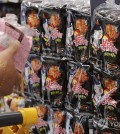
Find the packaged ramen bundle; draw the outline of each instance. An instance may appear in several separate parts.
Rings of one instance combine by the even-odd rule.
[[[48,107],[44,105],[40,104],[37,108],[38,109],[38,113],[39,117],[38,116],[38,121],[32,131],[33,131],[33,134],[45,134],[49,133],[50,129],[49,125],[50,115],[50,111],[49,107]]]
[[[106,3],[106,4],[104,3],[96,8],[94,12],[94,25],[92,30],[91,45],[91,56],[93,59],[95,58],[99,61],[103,62],[103,69],[109,73],[111,74],[115,74],[119,75],[120,70],[119,65],[120,67],[120,13],[120,9],[118,9],[115,5],[114,3],[113,5]]]
[[[28,62],[26,64],[24,72],[25,89],[25,91],[30,93],[34,95],[35,97],[39,98],[41,96],[40,93],[40,88],[41,78],[40,80],[41,74],[41,66],[40,57],[34,54],[31,54],[29,57]]]
[[[71,121],[70,124],[70,125],[72,128],[74,134],[85,134],[85,132],[83,131],[85,131],[82,124],[79,119],[79,118],[74,117]],[[88,132],[89,132],[89,131],[88,130]]]
[[[66,113],[65,109],[53,109],[53,115],[52,122],[53,124],[51,129],[51,133],[54,134],[66,134]]]
[[[29,27],[34,28],[38,28],[39,24],[39,20],[38,15],[39,9],[41,6],[42,1],[38,0],[40,1],[36,0],[32,1],[34,0],[24,0],[21,5],[21,23],[22,25],[26,25],[26,23]]]
[[[119,100],[120,96],[120,89],[118,81],[119,80],[113,79],[110,77],[106,75],[106,77],[104,74],[103,81],[103,94],[100,101],[99,106],[98,104],[100,115],[101,113],[101,118],[105,120],[104,121],[108,124],[106,126],[111,128],[115,128],[120,129],[120,124],[119,126],[120,119],[120,115],[119,117],[120,111],[120,98]]]
[[[62,107],[65,102],[65,100],[67,92],[67,61],[65,60],[59,59],[61,58],[51,57],[42,57],[42,66],[41,70],[42,82],[42,95],[43,101],[47,102],[53,107]]]
[[[41,51],[41,38],[40,34],[41,32],[40,28],[41,22],[40,22],[38,14],[41,6],[40,6],[42,1],[38,0],[40,1],[36,0],[34,1],[30,0],[26,0],[22,2],[21,7],[21,24],[29,27],[33,29],[35,29],[36,32],[34,33],[33,40],[33,45],[31,51],[31,53],[35,53],[39,54]]]
[[[74,4],[76,5],[73,5],[73,0],[70,5],[67,6],[67,21],[66,38],[66,54],[67,56],[72,58],[77,61],[86,62],[84,61],[88,60],[89,54],[89,42],[90,36],[91,24],[90,9],[90,5],[87,5],[86,3],[86,7],[83,3],[82,5],[83,1],[78,1],[75,3]]]
[[[40,21],[42,22],[42,53],[46,55],[50,54],[54,54],[63,55],[65,47],[66,27],[66,13],[65,9],[61,6],[60,5],[62,4],[59,4],[57,5],[52,2],[51,1],[51,5],[46,5],[45,3],[39,14]]]
[[[94,131],[98,131],[99,129],[99,133],[102,134],[103,129],[106,128],[110,128],[110,132],[114,132],[114,128],[116,132],[118,130],[120,130],[120,124],[119,126],[120,119],[119,115],[120,109],[119,111],[120,106],[120,102],[119,100],[120,94],[119,79],[114,78],[110,76],[110,75],[105,72],[101,72],[100,70],[94,69],[93,74],[93,94],[92,96],[94,108],[94,113],[96,120],[95,118],[95,123],[98,127],[99,126],[97,130]],[[111,130],[112,128],[113,130],[113,131]],[[95,128],[97,128],[96,126]]]
[[[89,134],[87,133],[91,134],[89,132],[89,119],[93,118],[92,117],[92,116],[88,114],[89,115],[82,114],[84,115],[78,115],[80,116],[74,115],[70,118],[69,125],[69,130],[68,131],[66,130],[68,133],[67,134],[71,133],[72,134]]]
[[[100,102],[102,98],[103,94],[104,96],[103,82],[103,74],[99,71],[94,69],[93,72],[93,81],[92,86],[93,90],[92,95],[93,105],[94,109],[93,107],[94,114],[98,115],[96,116],[100,115],[99,111],[100,113],[99,108]]]
[[[79,63],[73,62],[69,62],[68,65],[68,97],[69,103],[72,108],[80,111],[81,112],[90,112],[92,107],[92,100],[91,102],[92,94],[92,76],[93,70],[91,66],[89,65],[80,65]]]

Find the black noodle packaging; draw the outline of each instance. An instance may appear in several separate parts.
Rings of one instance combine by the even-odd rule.
[[[96,68],[93,73],[93,98],[92,96],[94,107],[94,114],[96,115],[97,119],[95,120],[96,124],[101,128],[98,129],[100,134],[107,132],[112,132],[110,133],[116,132],[117,134],[117,130],[120,130],[120,98],[120,92],[119,79],[114,78],[105,72],[100,72],[100,70],[96,70]],[[103,131],[104,126],[105,127],[110,128],[109,130]],[[113,130],[110,129],[112,128]],[[119,134],[119,131],[118,132]]]
[[[28,1],[23,1],[21,5],[21,24],[24,25],[25,25],[33,29],[35,29],[34,35],[33,38],[33,45],[31,51],[31,53],[34,53],[39,54],[41,51],[41,34],[40,36],[41,32],[41,28],[40,27],[41,23],[38,16],[39,11],[41,6],[39,5],[41,5],[41,1],[37,2],[39,1],[35,0],[34,2],[30,0]]]
[[[66,38],[66,53],[67,57],[70,57],[77,61],[86,62],[84,61],[88,60],[89,52],[89,42],[90,36],[91,24],[90,9],[88,6],[85,11],[83,7],[82,9],[82,4],[80,8],[80,5],[78,9],[78,7],[68,7],[67,12],[67,21]],[[77,4],[76,6],[78,6]]]
[[[63,106],[67,92],[67,62],[66,60],[63,60],[59,58],[55,57],[42,57],[42,67],[41,71],[42,79],[42,96],[43,94],[42,98],[43,98],[45,102],[47,102],[53,107],[59,107]]]
[[[52,129],[51,133],[54,134],[66,134],[66,128],[65,130],[66,126],[66,113],[65,109],[53,109],[53,113],[52,116],[53,114],[52,118],[53,116],[52,120],[53,124],[51,129]]]
[[[25,92],[27,92],[33,95],[38,98],[40,97],[40,89],[41,77],[40,79],[41,75],[41,66],[40,57],[35,54],[31,54],[30,53],[29,58],[25,66],[24,73],[24,78],[25,88]]]
[[[93,104],[94,108],[93,109],[95,115],[96,113],[97,117],[100,113],[99,108],[100,102],[102,98],[103,94],[104,96],[103,82],[104,78],[103,80],[103,76],[102,72],[99,71],[94,69],[93,72],[93,81],[92,86],[93,90],[92,95]]]
[[[117,75],[119,75],[120,70],[119,66],[120,68],[120,10],[117,10],[113,4],[112,9],[109,5],[105,4],[104,5],[103,7],[102,5],[97,8],[96,9],[94,12],[94,25],[92,31],[92,36],[91,41],[92,39],[91,46],[91,56],[92,58],[96,58],[98,61],[98,65],[101,61],[103,64],[103,69],[109,73]]]
[[[72,61],[68,63],[68,102],[70,105],[74,110],[77,109],[81,111],[79,112],[91,112],[92,107],[92,103],[91,99],[92,95],[92,75],[93,71],[92,66],[88,65],[80,65],[79,63],[73,62]]]
[[[109,115],[112,120],[113,113],[110,116],[109,113],[113,112],[115,112],[116,113],[114,108],[111,108],[109,107],[116,106],[114,105],[115,103],[114,99],[110,98],[114,95],[116,95],[116,98],[119,99],[119,80],[115,78],[114,78],[105,72],[101,72],[100,70],[96,69],[94,69],[93,74],[93,91],[92,96],[94,108],[95,111],[94,111],[97,115],[98,116],[104,118],[106,118],[107,115],[108,117]],[[109,108],[112,110],[111,112],[107,112],[106,111],[107,106],[105,105],[109,105],[108,106],[108,110]],[[118,95],[115,94],[118,93]],[[111,106],[109,106],[110,103]],[[108,102],[109,100],[109,104]]]
[[[118,80],[114,80],[109,77],[104,77],[103,86],[104,91],[104,95],[103,95],[101,100],[100,103],[99,110],[100,108],[101,117],[105,119],[107,122],[108,120],[108,126],[111,128],[115,128],[120,129],[120,124],[119,126],[120,120],[120,98],[119,100],[120,96],[120,88],[118,82]]]
[[[57,54],[62,55],[64,53],[65,45],[66,29],[66,13],[64,8],[61,8],[57,6],[43,6],[43,7],[39,14],[40,21],[42,22],[42,50],[43,54]]]
[[[50,131],[49,122],[51,118],[50,113],[50,108],[44,105],[40,104],[37,108],[38,108],[38,113],[39,117],[38,118],[38,122],[36,124],[34,129],[33,130],[33,134],[46,134]]]
[[[93,116],[89,114],[85,114],[73,115],[71,113],[67,113],[67,115],[66,128],[67,134],[89,134],[89,119],[93,118],[91,117]]]

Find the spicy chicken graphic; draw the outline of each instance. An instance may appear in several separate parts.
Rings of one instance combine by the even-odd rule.
[[[104,82],[104,92],[105,94],[111,91],[112,90],[117,88],[116,81],[115,81],[111,79],[106,78]]]
[[[105,115],[106,120],[114,120],[114,122],[117,118],[116,119],[116,114],[115,110],[116,112],[117,103],[118,103],[114,97],[116,94],[116,93],[119,94],[115,91],[117,91],[117,81],[113,80],[109,78],[106,78],[104,81],[104,95],[101,100],[101,103],[100,101],[102,108],[101,106],[101,111],[102,113],[102,109],[103,107],[105,112],[103,112],[104,117]]]
[[[105,28],[105,33],[102,39],[102,44],[100,44],[100,47],[103,52],[105,52],[104,55],[107,56],[115,57],[118,51],[117,47],[116,49],[114,42],[115,44],[117,37],[118,39],[118,34],[117,27],[113,26],[115,25],[107,24]]]
[[[82,126],[78,123],[75,123],[74,134],[84,134],[84,130]]]
[[[107,39],[113,42],[118,38],[118,32],[116,27],[110,24],[108,24],[108,26],[107,24],[105,30],[106,32],[106,36],[109,38]],[[104,36],[105,36],[105,35],[104,34]]]
[[[75,25],[74,35],[73,42],[75,50],[75,57],[74,55],[75,60],[85,62],[87,60],[88,56],[88,47],[89,39],[88,41],[89,28],[87,20],[82,18],[78,18],[78,20],[77,18],[74,25]]]
[[[32,11],[28,14],[27,23],[31,28],[37,28],[40,22],[39,19],[39,17],[38,17],[36,12],[34,11]]]
[[[60,23],[60,18],[58,14],[52,14],[50,18],[50,22],[49,27],[51,29],[59,29]]]
[[[62,87],[58,82],[61,75],[59,68],[60,67],[55,66],[51,66],[49,69],[48,74],[46,80],[46,89],[49,90],[62,90]]]
[[[62,125],[63,121],[64,123],[65,118],[62,112],[60,111],[56,111],[54,114],[54,122],[57,124]]]
[[[65,122],[65,118],[64,113],[60,111],[56,111],[54,114],[54,123],[53,134],[66,134],[65,125],[64,127]]]
[[[44,118],[47,114],[48,116],[48,108],[45,106],[41,104],[37,107],[38,113],[38,120],[36,124],[35,125],[37,128],[39,132],[39,133],[43,134],[48,133],[49,129],[49,125],[47,121],[48,120]]]
[[[76,29],[74,33],[75,37],[77,35],[81,35],[81,33],[84,37],[88,29],[87,22],[86,20],[82,19],[78,19],[77,18],[76,23],[75,25]]]
[[[80,85],[84,84],[85,81],[89,79],[88,78],[86,74],[82,68],[80,67],[79,67],[73,79],[72,84],[75,84],[80,83]]]
[[[43,105],[39,105],[38,108],[38,112],[39,118],[42,118],[40,119],[44,118],[45,114],[48,112],[47,107]]]
[[[81,86],[85,83],[85,81],[89,80],[88,79],[87,75],[81,67],[79,67],[72,81],[72,89],[74,92],[75,93],[81,93],[87,95],[88,95],[88,91]]]
[[[75,45],[75,46],[79,46],[83,45],[87,46],[88,44],[88,42],[85,38],[88,28],[87,23],[88,22],[84,19],[77,19],[75,25],[74,37],[74,41],[73,41]]]

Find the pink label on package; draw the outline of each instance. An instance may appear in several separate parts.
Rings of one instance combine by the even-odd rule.
[[[13,38],[18,40],[21,41],[20,48],[19,50],[14,57],[14,61],[16,68],[19,72],[23,72],[27,59],[29,55],[30,49],[31,51],[32,43],[32,37],[28,36],[26,36],[18,29],[17,29],[9,24],[8,23],[0,23],[0,27],[2,26],[6,28],[3,28],[3,32],[5,32],[5,33]],[[2,45],[0,45],[0,51],[1,51],[5,49],[6,49],[6,47]],[[5,24],[5,26],[3,25]]]

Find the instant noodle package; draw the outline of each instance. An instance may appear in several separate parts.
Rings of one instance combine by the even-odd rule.
[[[38,108],[38,116],[39,114],[38,122],[36,124],[35,128],[33,129],[33,133],[38,134],[47,134],[50,130],[49,124],[50,116],[50,112],[48,111],[50,111],[49,107],[48,107],[44,105],[40,104],[37,108]]]
[[[77,63],[69,62],[68,65],[69,70],[68,75],[68,96],[70,105],[73,109],[77,109],[76,108],[81,112],[90,112],[92,108],[92,104],[91,100],[92,96],[92,84],[91,86],[92,80],[92,71],[91,66],[87,65],[80,65]]]
[[[29,54],[29,59],[26,64],[25,66],[24,73],[25,90],[26,92],[30,92],[31,93],[38,98],[40,97],[40,85],[41,81],[40,77],[41,73],[40,69],[41,67],[40,57],[38,55],[32,54],[30,56]]]
[[[58,58],[52,57],[53,58],[47,57],[43,57],[42,68],[41,67],[42,83],[42,94],[45,102],[46,100],[51,106],[55,107],[59,107],[63,106],[63,105],[65,102],[65,100],[67,92],[67,70],[66,66],[67,68],[66,60],[62,60]]]
[[[41,23],[39,17],[39,8],[42,6],[40,6],[42,1],[36,1],[38,0],[32,1],[33,0],[28,1],[26,0],[22,2],[21,7],[21,24],[26,26],[27,27],[34,29],[35,29],[36,32],[34,32],[33,40],[33,44],[31,49],[31,53],[36,53],[38,56],[41,51],[41,37],[40,32],[41,34],[40,25]]]
[[[65,31],[66,27],[66,18],[65,9],[63,8],[64,9],[57,7],[57,8],[53,6],[49,7],[47,7],[42,9],[40,12],[39,16],[40,18],[41,23],[42,21],[42,52],[45,54],[63,54],[65,47],[65,43],[66,29]]]
[[[103,65],[102,68],[102,69],[106,71],[110,74],[114,75],[117,74],[119,75],[120,57],[120,49],[119,45],[120,35],[119,30],[120,32],[120,20],[119,13],[120,9],[118,9],[114,7],[115,5],[111,8],[110,5],[104,4],[102,8],[102,5],[95,9],[94,14],[94,25],[92,31],[92,35],[91,40],[92,38],[91,49],[91,57],[97,58],[97,62],[101,61]]]
[[[66,55],[71,58],[77,61],[84,62],[88,60],[89,54],[89,50],[90,36],[91,24],[90,9],[89,5],[85,7],[82,8],[82,3],[80,0],[80,4],[77,0],[76,6],[68,5],[67,8],[67,18],[66,41]]]

